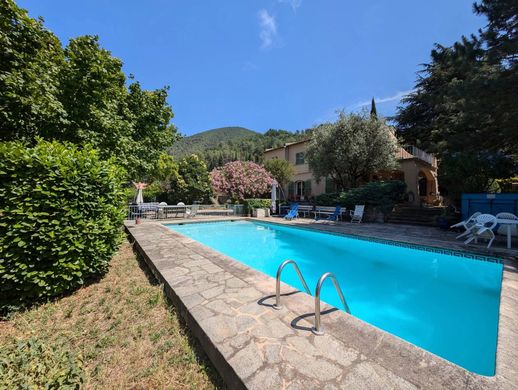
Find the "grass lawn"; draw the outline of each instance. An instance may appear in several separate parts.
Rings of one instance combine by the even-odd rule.
[[[112,261],[109,273],[100,281],[85,287],[71,295],[12,316],[9,320],[0,322],[0,351],[13,350],[14,341],[33,339],[81,362],[86,388],[139,389],[160,388],[183,389],[211,389],[223,386],[221,381],[195,341],[191,339],[174,309],[167,305],[160,286],[147,275],[136,258],[129,243],[124,243]],[[0,389],[7,385],[0,377]]]

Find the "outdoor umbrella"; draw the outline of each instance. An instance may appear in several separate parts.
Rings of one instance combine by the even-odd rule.
[[[133,183],[136,189],[137,189],[137,193],[135,199],[135,203],[139,205],[143,203],[144,203],[143,196],[143,189],[145,188],[146,184],[147,183],[143,183],[139,182],[137,183]]]
[[[277,191],[278,183],[274,180],[272,184],[271,195],[272,206],[271,204],[272,215],[276,213],[276,209]]]

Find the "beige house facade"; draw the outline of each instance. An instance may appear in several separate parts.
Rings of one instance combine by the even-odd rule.
[[[407,188],[409,203],[416,205],[427,204],[437,204],[439,201],[437,175],[437,159],[432,155],[412,146],[407,148],[398,147],[396,155],[399,167],[395,171],[390,173],[390,178],[405,181]],[[281,147],[264,150],[264,160],[277,159],[283,159],[288,161],[294,166],[295,174],[293,181],[282,190],[289,201],[307,201],[316,196],[336,191],[332,180],[325,178],[315,179],[305,158],[305,153],[309,140],[288,143]]]

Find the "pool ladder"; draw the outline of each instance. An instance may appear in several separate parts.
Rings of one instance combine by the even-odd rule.
[[[341,301],[347,313],[351,315],[350,309],[346,302],[339,284],[335,276],[330,271],[322,274],[317,283],[315,291],[315,323],[312,332],[316,335],[324,335],[321,324],[320,296],[322,285],[327,278],[331,278]],[[272,308],[278,310],[283,309],[280,300],[280,289],[281,275],[283,270],[288,264],[292,264],[307,293],[311,296],[311,293],[303,276],[299,268],[294,260],[285,260],[278,268],[276,276],[276,301]]]

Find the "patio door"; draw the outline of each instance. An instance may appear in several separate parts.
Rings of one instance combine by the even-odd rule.
[[[298,200],[302,200],[304,199],[305,191],[305,185],[304,181],[297,181],[295,184],[295,193],[296,197]]]

